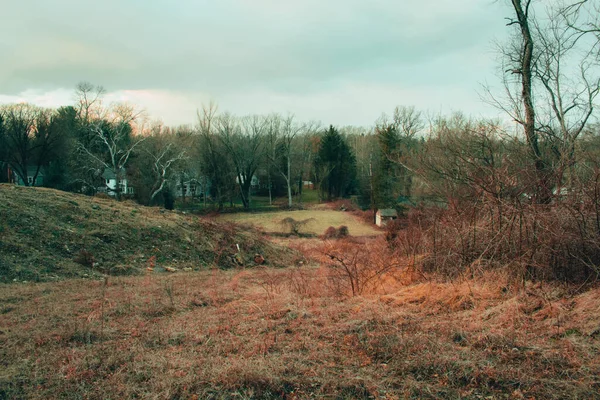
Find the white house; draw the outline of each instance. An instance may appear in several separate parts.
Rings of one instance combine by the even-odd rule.
[[[116,176],[111,169],[105,169],[102,175],[104,182],[104,186],[96,188],[99,193],[105,193],[111,196],[116,196],[117,185],[117,181]],[[134,188],[131,186],[129,186],[125,171],[123,168],[121,171],[121,176],[118,184],[120,193],[124,195],[134,195]]]
[[[260,182],[259,178],[255,175],[253,175],[251,179],[251,187],[254,189],[258,188],[260,184]],[[239,183],[239,179],[240,178],[236,177],[236,183]],[[244,183],[243,176],[242,178],[242,183]]]
[[[202,177],[200,180],[196,179],[192,179],[181,182],[182,181],[178,181],[175,188],[175,193],[176,197],[192,197],[205,195],[208,196],[210,189],[210,184],[207,177]]]

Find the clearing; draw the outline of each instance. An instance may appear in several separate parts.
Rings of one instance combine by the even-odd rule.
[[[247,223],[261,228],[268,233],[286,233],[285,229],[281,226],[281,221],[286,218],[292,218],[297,221],[313,218],[312,219],[300,232],[310,235],[322,235],[328,227],[332,226],[336,228],[343,225],[347,226],[351,236],[375,236],[381,234],[382,231],[378,229],[373,225],[369,225],[348,211],[341,211],[328,209],[318,206],[307,210],[281,211],[262,213],[246,213],[224,214],[219,218],[223,220],[239,223]]]
[[[500,270],[446,283],[410,270],[410,260],[397,259],[398,265],[385,273],[372,289],[354,297],[339,289],[348,286],[347,276],[361,271],[342,267],[322,251],[327,245],[352,258],[355,251],[366,249],[367,266],[390,261],[376,248],[388,248],[379,231],[350,213],[319,208],[303,211],[227,215],[217,221],[105,199],[84,197],[51,190],[0,185],[0,278],[0,300],[0,398],[86,398],[295,399],[506,398],[583,399],[600,398],[600,289],[596,286],[583,291],[565,284],[516,282]],[[312,236],[303,250],[323,262],[317,266],[299,262],[304,256],[267,241],[260,229],[236,225],[231,220],[255,225],[268,232],[283,232],[279,222],[288,216],[298,220],[314,218],[306,233],[319,236],[328,226],[348,225],[352,239],[323,242]],[[178,267],[178,273],[156,273],[159,267]],[[95,265],[83,266],[81,256],[90,253]],[[254,253],[263,254],[267,265],[254,264]],[[108,276],[102,273],[135,274],[144,276]],[[57,282],[31,282],[56,278]],[[195,271],[181,271],[187,265]],[[61,279],[68,276],[88,279]]]

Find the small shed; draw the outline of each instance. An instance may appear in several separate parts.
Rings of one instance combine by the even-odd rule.
[[[397,219],[398,218],[398,214],[396,210],[394,209],[379,209],[376,214],[376,220],[375,222],[377,226],[383,227],[387,225],[389,221],[392,221]]]

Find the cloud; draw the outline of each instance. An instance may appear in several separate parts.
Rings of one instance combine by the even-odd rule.
[[[478,0],[432,0],[394,2],[379,0],[313,0],[291,1],[263,0],[181,0],[175,3],[164,0],[83,2],[76,0],[30,0],[5,5],[0,20],[0,54],[11,54],[0,65],[0,93],[15,97],[30,89],[47,93],[73,88],[77,82],[84,80],[103,85],[111,92],[156,93],[186,110],[195,109],[199,100],[211,97],[232,102],[238,109],[239,98],[260,101],[239,108],[244,110],[265,109],[271,98],[298,99],[312,98],[314,103],[327,96],[332,99],[350,88],[401,88],[417,92],[437,92],[439,87],[459,87],[461,91],[473,91],[472,104],[478,101],[474,88],[493,73],[493,59],[489,53],[491,39],[505,32],[502,4]],[[365,89],[365,93],[356,95],[371,103],[379,104],[375,91]],[[160,116],[170,114],[151,105]],[[142,99],[150,104],[159,104],[154,100]],[[347,104],[355,104],[352,99],[346,99]]]

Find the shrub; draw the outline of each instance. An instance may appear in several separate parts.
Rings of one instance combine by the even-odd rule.
[[[332,239],[337,237],[337,231],[335,227],[331,226],[327,228],[323,235],[323,238],[326,239]]]
[[[332,226],[328,227],[322,236],[323,239],[338,239],[345,238],[349,236],[349,230],[347,226],[343,225],[336,229],[336,228]]]
[[[337,238],[344,238],[348,236],[349,236],[349,230],[347,226],[343,225],[337,229]]]
[[[75,262],[86,267],[91,268],[93,267],[95,263],[95,259],[92,253],[84,249],[83,249],[75,256],[74,261]]]
[[[339,295],[348,293],[354,296],[360,295],[374,289],[381,283],[381,279],[388,273],[400,269],[400,258],[395,256],[385,244],[380,241],[372,241],[365,243],[359,243],[349,240],[340,240],[326,244],[323,253],[329,260],[327,266],[330,272],[328,278],[334,289]]]
[[[420,271],[437,273],[448,278],[477,273],[496,268],[507,268],[515,279],[556,280],[571,282],[595,281],[600,273],[600,232],[595,227],[596,216],[594,210],[583,204],[556,203],[543,205],[514,203],[499,201],[495,204],[471,204],[467,202],[452,205],[447,209],[434,208],[411,210],[406,228],[398,231],[390,229],[386,237],[390,246],[398,249],[406,256],[424,255],[419,264]]]
[[[284,230],[288,232],[290,235],[301,235],[300,230],[310,223],[310,222],[314,221],[314,218],[310,218],[303,220],[298,221],[290,217],[287,217],[280,221],[280,224]]]

